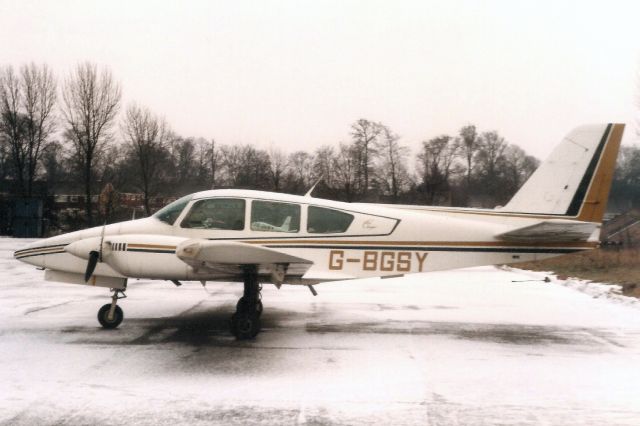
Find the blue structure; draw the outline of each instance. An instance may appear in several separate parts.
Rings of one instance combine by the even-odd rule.
[[[43,200],[34,198],[14,199],[14,205],[12,222],[13,236],[20,238],[38,238],[43,236]]]

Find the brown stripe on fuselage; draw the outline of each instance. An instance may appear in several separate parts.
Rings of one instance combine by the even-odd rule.
[[[65,253],[65,252],[64,248],[51,248],[49,249],[45,249],[38,251],[34,251],[19,253],[15,254],[15,258],[19,259],[25,257],[37,256],[41,255],[54,254]]]
[[[19,255],[36,252],[43,250],[62,249],[67,245],[66,244],[62,244],[58,245],[48,246],[37,247],[29,249],[27,249],[17,250],[14,254]]]
[[[429,209],[427,205],[426,208],[415,209],[407,208],[396,209],[398,210],[416,212],[425,212],[423,211],[438,213],[449,213],[470,215],[493,216],[527,218],[537,219],[568,218],[564,215],[552,214],[536,214],[503,212],[491,210],[476,210],[472,211],[468,210],[452,208],[448,209],[437,208]],[[386,205],[384,207],[393,208],[393,205]]]
[[[57,248],[49,248],[37,250],[26,252],[17,253],[17,255],[27,255],[44,253],[53,252],[64,251],[64,247],[59,247]]]
[[[252,244],[276,244],[299,245],[313,244],[324,245],[364,245],[369,246],[373,245],[386,246],[435,246],[458,247],[545,247],[556,248],[560,247],[581,248],[596,248],[599,242],[574,242],[533,242],[481,241],[386,241],[348,240],[317,240],[297,239],[295,240],[246,240],[241,242]]]
[[[162,245],[148,244],[128,243],[127,246],[129,248],[134,248],[155,249],[172,250],[176,249],[176,245]]]

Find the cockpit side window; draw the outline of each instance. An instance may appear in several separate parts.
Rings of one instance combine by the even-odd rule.
[[[191,209],[181,223],[181,228],[207,229],[218,230],[243,230],[245,218],[245,200],[241,199],[221,198],[215,198],[213,199],[206,199],[195,202]]]
[[[292,233],[299,232],[300,226],[300,215],[301,209],[300,205],[294,204],[275,202],[253,200],[252,202],[251,219],[251,231],[276,232],[285,232]]]
[[[170,225],[173,225],[176,220],[187,205],[194,195],[190,194],[179,199],[169,204],[154,214],[153,217],[157,218],[157,219]]]
[[[308,211],[307,231],[310,233],[345,233],[355,218],[353,215],[336,210],[313,206],[309,206]]]

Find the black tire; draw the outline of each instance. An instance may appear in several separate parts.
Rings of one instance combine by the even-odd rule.
[[[236,338],[238,340],[246,340],[255,338],[260,331],[261,326],[260,321],[260,317],[255,313],[252,314],[244,312],[238,312],[231,316],[230,328],[232,333]]]
[[[99,321],[103,328],[108,329],[113,329],[119,326],[122,321],[124,317],[122,309],[116,305],[113,319],[111,320],[108,319],[109,312],[111,308],[111,304],[104,304],[100,309],[97,316]]]
[[[236,336],[236,320],[237,314],[235,313],[230,317],[229,322],[229,329],[232,335]]]
[[[244,297],[241,297],[238,301],[236,307],[236,312],[244,312],[247,310],[245,306],[245,301]],[[259,315],[261,315],[263,311],[263,305],[260,299],[256,303],[256,308],[255,312]]]

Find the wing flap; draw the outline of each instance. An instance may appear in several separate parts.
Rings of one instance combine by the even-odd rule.
[[[237,275],[242,274],[242,266],[253,265],[257,266],[259,275],[266,276],[275,284],[282,284],[287,276],[301,277],[313,265],[312,261],[285,253],[271,248],[235,241],[216,241],[193,239],[182,242],[176,249],[176,256],[195,269],[205,269],[218,273],[225,271],[231,275]]]
[[[549,220],[540,222],[536,224],[516,229],[497,235],[496,237],[503,240],[519,242],[532,242],[536,241],[551,242],[562,242],[585,241],[589,239],[597,228],[597,224],[588,222],[580,222],[560,220]]]

